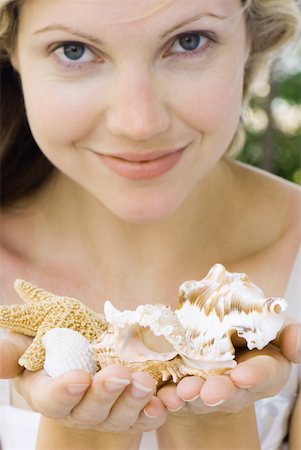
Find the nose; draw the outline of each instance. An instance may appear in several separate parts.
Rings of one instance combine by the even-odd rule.
[[[157,88],[150,78],[149,74],[139,74],[132,71],[131,74],[120,76],[115,86],[114,91],[113,98],[107,113],[107,124],[108,128],[112,134],[129,138],[133,140],[146,140],[165,132],[170,127],[170,114]]]

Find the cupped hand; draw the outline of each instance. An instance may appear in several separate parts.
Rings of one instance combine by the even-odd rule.
[[[280,353],[280,352],[272,347],[267,347],[264,352],[258,350],[249,352],[239,358],[238,366],[228,374],[210,376],[206,381],[194,376],[185,378],[180,381],[177,386],[168,386],[163,388],[159,391],[158,396],[166,407],[173,412],[183,408],[201,414],[206,414],[214,412],[238,412],[257,400],[277,394],[284,385],[288,378],[290,371],[290,363]]]
[[[262,350],[241,351],[237,359],[238,365],[228,374],[209,377],[206,381],[194,376],[187,377],[181,380],[177,386],[173,385],[165,386],[158,392],[158,396],[169,410],[174,412],[186,409],[199,413],[224,412],[237,412],[257,400],[275,395],[280,391],[288,379],[291,367],[290,362],[301,362],[300,337],[301,325],[291,323],[284,328],[275,343],[280,349],[270,344]]]
[[[81,370],[74,370],[66,373],[55,379],[48,376],[44,371],[30,372],[24,369],[16,363],[30,343],[30,339],[10,332],[5,338],[0,341],[0,378],[14,378],[13,383],[18,392],[24,397],[31,408],[47,417],[62,421],[66,426],[106,432],[124,432],[131,428],[141,431],[148,431],[156,429],[163,424],[166,419],[166,409],[159,398],[154,395],[155,389],[155,383],[149,374],[139,372],[131,375],[127,368],[117,365],[109,366],[100,371],[93,377],[89,374]]]
[[[238,411],[256,400],[276,394],[286,382],[290,369],[289,361],[301,363],[300,340],[301,325],[291,323],[284,328],[275,342],[279,347],[282,353],[271,345],[260,351],[243,351],[238,358],[238,365],[230,374],[210,377],[206,382],[197,377],[186,377],[177,384],[163,387],[155,398],[153,380],[146,374],[136,374],[131,377],[124,367],[110,367],[102,370],[92,378],[83,371],[72,371],[54,380],[48,377],[43,371],[37,372],[25,371],[16,363],[31,342],[30,338],[10,332],[0,343],[0,378],[15,378],[15,384],[17,388],[34,410],[41,412],[45,415],[63,420],[70,426],[116,431],[116,426],[122,430],[132,427],[145,431],[157,428],[166,420],[165,407],[172,411],[178,411],[184,407],[199,413],[209,413],[215,411]],[[114,377],[132,381],[114,392],[107,392],[105,380]],[[137,382],[151,388],[151,392],[143,399],[138,399],[133,396],[133,381],[138,377]],[[83,391],[70,393],[69,385],[82,385]]]

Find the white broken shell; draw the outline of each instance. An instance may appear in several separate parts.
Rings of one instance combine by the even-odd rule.
[[[149,304],[138,306],[136,310],[132,311],[128,310],[120,311],[113,306],[108,300],[104,306],[104,311],[107,322],[111,325],[111,329],[100,337],[98,342],[103,344],[108,349],[113,346],[116,354],[121,361],[136,362],[140,362],[152,360],[166,361],[172,359],[179,353],[179,349],[186,349],[186,340],[184,331],[177,317],[168,305],[157,304],[153,305]]]
[[[127,366],[131,372],[144,371],[150,374],[158,386],[171,379],[175,383],[185,376],[182,372],[183,364],[182,359],[178,356],[179,348],[186,348],[186,340],[184,331],[177,317],[168,305],[157,304],[153,305],[149,304],[139,306],[133,311],[128,310],[120,311],[107,301],[104,306],[105,319],[110,325],[109,329],[100,336],[91,346],[96,363],[101,367],[117,363]],[[202,376],[204,372],[198,372],[198,375]]]
[[[68,371],[76,369],[81,369],[94,375],[97,369],[92,354],[89,343],[85,337],[80,333],[68,328],[53,328],[44,335],[42,339],[46,354],[44,368],[48,375],[55,378]]]

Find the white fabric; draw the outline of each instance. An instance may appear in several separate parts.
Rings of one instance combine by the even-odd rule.
[[[8,405],[0,405],[0,433],[2,450],[34,450],[39,425],[40,415],[37,413],[31,411],[18,408]]]
[[[256,402],[256,412],[259,436],[260,436],[261,450],[281,450],[285,448],[285,444],[284,439],[287,433],[288,427],[288,421],[301,384],[301,367],[294,364],[289,380],[284,388],[277,396]],[[9,405],[9,384],[8,380],[0,380],[0,438],[2,450],[34,450],[40,416],[38,413],[13,407]],[[301,323],[301,304],[300,300],[301,296],[301,247],[295,262],[289,281],[285,298],[286,298],[290,305],[289,314]],[[140,447],[140,450],[158,450],[155,431],[148,433],[144,433]]]
[[[156,432],[148,432],[143,434],[142,440],[140,446],[140,450],[158,450],[158,448],[156,436]]]

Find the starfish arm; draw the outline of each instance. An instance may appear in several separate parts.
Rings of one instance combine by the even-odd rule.
[[[42,369],[44,365],[45,357],[45,350],[43,346],[41,336],[36,336],[33,341],[24,354],[20,358],[18,362],[20,366],[24,366],[28,370],[32,371],[36,371]]]
[[[52,314],[48,314],[43,324],[43,328],[48,331],[52,328],[69,328],[81,333],[89,342],[93,342],[96,339],[107,329],[108,325],[104,317],[91,310],[78,300],[65,297],[55,297],[55,306],[53,307]]]
[[[14,283],[14,287],[16,291],[20,297],[25,303],[38,302],[49,299],[54,297],[56,296],[52,293],[46,291],[33,285],[29,282],[20,279],[16,279]]]
[[[40,312],[37,308],[30,304],[26,305],[16,304],[14,305],[6,305],[0,306],[0,328],[4,328],[8,330],[16,332],[29,336],[35,336],[37,331],[45,316],[45,312],[43,315],[43,311],[40,307]]]

